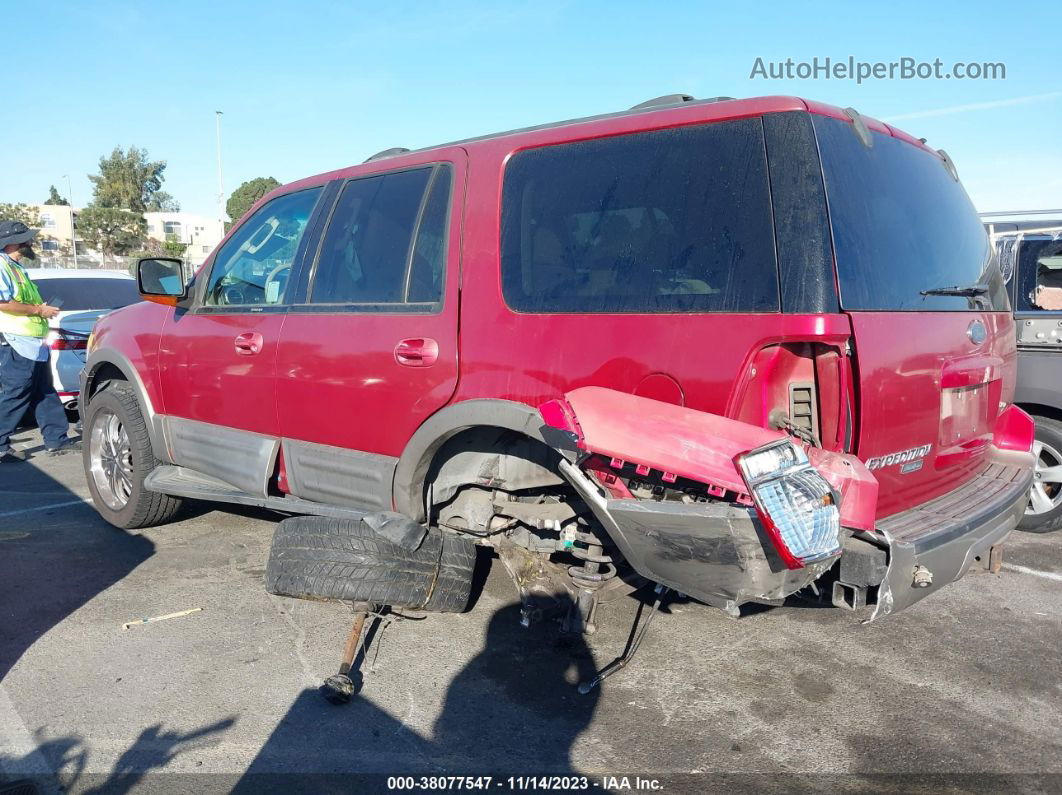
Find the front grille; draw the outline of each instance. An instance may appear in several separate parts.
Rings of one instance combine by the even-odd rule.
[[[998,510],[1000,506],[1008,504],[1028,489],[1029,474],[1027,469],[999,464],[990,464],[976,476],[954,490],[908,510],[888,517],[877,522],[877,528],[889,533],[894,540],[910,543],[964,524]]]

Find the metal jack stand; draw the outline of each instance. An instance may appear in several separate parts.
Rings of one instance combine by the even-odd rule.
[[[369,606],[360,604],[355,607],[353,624],[345,644],[343,654],[338,673],[326,678],[320,689],[321,693],[329,702],[339,705],[349,702],[352,696],[362,688],[362,677],[360,671],[353,670],[353,678],[351,674],[358,651],[365,648],[361,641]]]
[[[642,615],[647,603],[640,604],[633,623],[626,645],[622,654],[602,669],[590,680],[580,683],[578,687],[578,693],[585,695],[605,679],[625,667],[632,659],[640,647],[654,616],[658,613],[664,597],[670,589],[665,586],[657,584],[654,590],[654,596],[649,605],[650,614],[642,621]]]

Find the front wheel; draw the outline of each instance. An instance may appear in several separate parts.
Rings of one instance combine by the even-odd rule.
[[[165,523],[175,515],[181,504],[181,499],[147,490],[144,486],[143,480],[159,463],[153,454],[149,435],[135,392],[126,382],[110,382],[92,397],[84,423],[83,440],[83,458],[87,481],[96,509],[105,520],[121,529],[136,529]]]
[[[1019,525],[1020,529],[1029,532],[1044,533],[1062,529],[1062,422],[1041,416],[1034,416],[1036,426],[1033,453],[1035,457],[1034,479],[1026,512]]]

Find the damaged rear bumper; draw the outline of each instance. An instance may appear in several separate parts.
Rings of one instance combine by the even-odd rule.
[[[854,456],[814,449],[807,450],[811,464],[833,489],[839,502],[842,549],[834,556],[790,568],[778,554],[784,543],[769,537],[762,505],[747,506],[749,488],[734,462],[785,435],[719,416],[595,387],[583,387],[541,408],[548,427],[559,430],[558,440],[571,455],[559,464],[567,480],[577,489],[637,574],[728,611],[747,601],[777,602],[816,580],[840,558],[838,582],[858,598],[844,599],[844,587],[835,590],[834,601],[859,607],[876,594],[875,618],[899,611],[958,579],[1016,526],[1024,510],[1032,477],[1032,421],[1013,406],[1000,416],[982,471],[949,493],[882,520],[876,520],[877,480]],[[707,485],[709,497],[730,494],[731,500],[695,501],[639,499],[613,473],[623,471],[629,456],[636,455],[635,475],[647,476],[656,471],[665,485],[681,478]],[[593,468],[595,480],[576,463],[592,455],[605,462],[607,471]]]
[[[775,556],[771,557],[771,548],[754,508],[723,503],[701,503],[687,504],[626,499],[606,499],[580,469],[563,461],[561,467],[606,528],[628,562],[640,575],[719,608],[731,609],[750,601],[778,601],[814,581],[833,565],[837,558],[831,558],[796,569],[789,569]]]
[[[1003,540],[1019,522],[1027,506],[1033,471],[1024,460],[1014,464],[994,463],[958,489],[914,508],[879,521],[876,528],[890,547],[888,568],[878,591],[877,605],[872,618],[879,618],[902,610],[939,589],[961,578],[978,560],[987,561],[990,548]]]

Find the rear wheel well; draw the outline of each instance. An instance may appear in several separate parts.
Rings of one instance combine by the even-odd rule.
[[[525,491],[529,489],[554,487],[567,483],[558,470],[559,453],[541,441],[510,429],[491,426],[476,426],[460,431],[446,441],[434,454],[424,480],[423,503],[429,507],[448,501],[462,486],[475,486],[512,492]]]
[[[1049,418],[1055,420],[1062,422],[1062,409],[1042,404],[1032,403],[1016,403],[1017,406],[1031,415]]]

